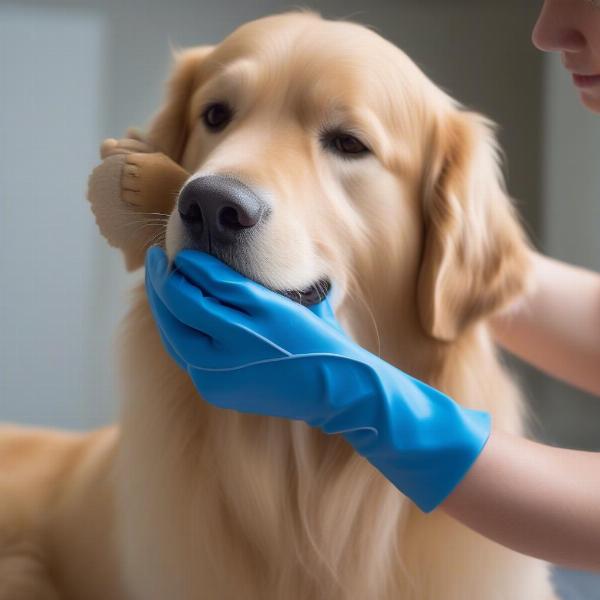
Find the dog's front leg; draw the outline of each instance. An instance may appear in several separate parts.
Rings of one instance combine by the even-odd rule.
[[[135,270],[143,264],[146,250],[151,244],[162,242],[168,217],[174,205],[179,190],[188,177],[188,173],[179,165],[162,153],[155,151],[137,131],[129,130],[123,140],[106,139],[100,149],[102,163],[96,167],[89,178],[88,197],[100,231],[111,245],[122,250],[127,270]]]

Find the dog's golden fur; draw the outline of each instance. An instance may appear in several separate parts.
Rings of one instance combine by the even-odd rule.
[[[313,14],[295,13],[261,19],[242,27],[218,47],[187,50],[178,56],[165,104],[149,128],[150,142],[191,171],[228,172],[270,193],[274,213],[263,242],[239,268],[273,287],[299,286],[325,273],[338,284],[337,315],[358,342],[406,371],[433,384],[464,405],[492,412],[495,428],[521,432],[521,398],[498,360],[484,320],[524,288],[527,280],[526,243],[502,184],[491,126],[480,116],[465,111],[438,89],[400,51],[360,25],[322,20]],[[167,599],[388,600],[551,600],[545,565],[489,542],[440,513],[422,514],[340,438],[326,436],[301,423],[218,410],[201,400],[189,380],[164,353],[142,290],[136,290],[118,345],[123,404],[119,427],[81,436],[12,428],[2,431],[0,446],[0,599],[163,600]],[[347,125],[369,142],[373,155],[352,161],[334,156],[318,144],[318,127]],[[226,97],[236,108],[237,120],[219,136],[206,134],[197,118],[205,99]],[[185,243],[173,215],[166,235],[171,255]]]

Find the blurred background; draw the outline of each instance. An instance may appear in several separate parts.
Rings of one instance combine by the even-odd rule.
[[[98,145],[104,137],[120,137],[129,125],[143,126],[159,104],[170,61],[170,47],[218,42],[240,23],[262,15],[295,7],[279,0],[228,1],[222,0],[79,0],[75,2],[52,0],[0,2],[0,420],[74,428],[96,427],[114,420],[117,408],[110,350],[117,324],[126,307],[128,287],[141,275],[126,276],[118,252],[109,248],[98,233],[85,198],[87,176],[98,160]],[[305,5],[333,18],[348,18],[371,26],[405,50],[433,80],[466,105],[488,115],[499,124],[500,141],[505,151],[508,182],[536,246],[553,257],[600,270],[600,168],[600,120],[580,107],[575,91],[556,57],[544,56],[531,45],[530,33],[541,3],[537,1],[403,0],[330,0]],[[520,365],[518,370],[535,412],[535,433],[551,443],[600,450],[600,402]]]

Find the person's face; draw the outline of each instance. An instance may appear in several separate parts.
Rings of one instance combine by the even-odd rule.
[[[573,82],[579,93],[582,102],[589,109],[600,114],[600,0],[545,0],[542,9],[532,33],[532,41],[539,50],[560,52],[563,65],[571,72]]]

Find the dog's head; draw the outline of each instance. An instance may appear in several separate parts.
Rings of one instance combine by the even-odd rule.
[[[364,27],[351,23],[326,21],[311,13],[294,13],[260,19],[241,27],[217,46],[189,49],[178,54],[165,105],[151,125],[150,138],[154,145],[184,166],[192,175],[181,191],[167,227],[167,251],[171,256],[184,247],[206,250],[255,280],[307,304],[316,302],[333,281],[338,302],[366,288],[374,300],[411,306],[428,336],[450,341],[471,324],[504,304],[522,288],[527,261],[526,246],[499,174],[494,136],[486,119],[465,111],[434,85],[399,49]]]

